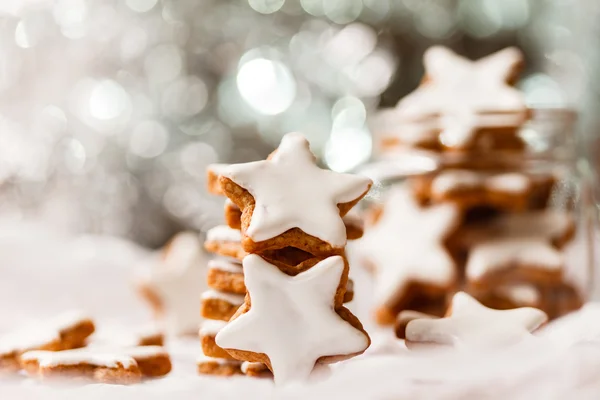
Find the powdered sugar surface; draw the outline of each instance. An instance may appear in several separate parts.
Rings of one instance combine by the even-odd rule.
[[[321,376],[317,376],[306,384],[275,389],[270,379],[255,379],[244,377],[222,378],[196,375],[196,361],[201,352],[197,337],[171,339],[166,344],[173,361],[173,372],[164,378],[130,386],[72,383],[66,391],[61,385],[49,385],[31,378],[0,378],[2,398],[65,400],[125,398],[135,400],[174,398],[188,400],[201,398],[288,399],[331,399],[331,392],[346,399],[387,398],[416,398],[457,399],[461,398],[500,399],[570,398],[595,399],[600,388],[600,383],[596,378],[600,363],[600,304],[590,304],[581,311],[551,323],[539,335],[543,340],[493,352],[416,352],[406,350],[389,330],[378,330],[372,327],[368,317],[371,283],[355,263],[356,298],[351,305],[365,324],[374,342],[366,355],[333,366]],[[108,238],[90,237],[74,239],[45,234],[41,229],[3,224],[0,228],[0,277],[0,304],[12,304],[12,307],[0,307],[0,330],[6,331],[25,317],[38,318],[56,314],[77,304],[90,313],[99,326],[138,326],[150,320],[149,312],[130,289],[129,278],[135,263],[148,254],[130,244]],[[23,291],[23,284],[33,289]],[[109,289],[111,297],[102,296]]]

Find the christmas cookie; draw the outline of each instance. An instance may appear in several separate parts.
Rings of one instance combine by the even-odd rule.
[[[355,240],[360,238],[363,233],[363,221],[359,214],[351,211],[342,218],[346,229],[346,235],[348,240]],[[242,212],[229,198],[225,202],[224,211],[226,224],[231,228],[237,230],[241,229],[241,224]]]
[[[138,366],[143,377],[159,377],[167,375],[171,371],[172,367],[170,357],[166,350],[161,346],[134,346],[136,347],[120,348],[115,348],[113,351],[126,355],[134,359]]]
[[[215,339],[218,332],[227,325],[227,321],[213,320],[208,320],[203,323],[199,333],[200,340],[204,356],[205,355],[211,357],[225,359],[234,359],[231,355],[217,345]]]
[[[464,209],[483,206],[505,211],[518,211],[538,209],[545,206],[549,197],[553,180],[551,177],[533,176],[516,172],[491,173],[479,171],[452,169],[443,171],[433,176],[423,176],[412,180],[415,192],[422,203],[431,203],[452,202]]]
[[[410,134],[403,133],[396,136],[398,141],[403,142],[408,135],[412,144],[423,142],[428,143],[431,136],[436,134],[441,148],[453,150],[475,150],[502,149],[519,150],[524,147],[524,143],[518,135],[518,129],[529,119],[529,113],[522,93],[510,85],[522,65],[523,59],[521,52],[514,48],[508,48],[476,61],[470,61],[441,46],[435,46],[425,51],[424,60],[426,76],[423,82],[416,90],[400,100],[395,109],[395,132],[404,132],[401,126],[406,125]],[[422,125],[428,128],[414,129],[414,125]]]
[[[237,229],[230,228],[229,226],[224,225],[220,225],[208,230],[206,234],[206,239],[204,243],[204,247],[208,252],[236,259],[241,261],[248,253],[242,248],[241,241],[241,232]]]
[[[535,284],[529,283],[518,282],[498,285],[490,289],[478,292],[469,293],[481,303],[487,307],[502,310],[523,307],[531,307],[545,310],[547,301],[545,301],[542,291]]]
[[[504,214],[480,224],[475,224],[464,227],[453,239],[453,246],[469,249],[474,245],[483,241],[510,238],[537,238],[544,239],[553,246],[559,249],[572,240],[575,233],[575,223],[572,216],[568,212],[561,210],[548,209],[546,210],[521,213]]]
[[[206,240],[204,245],[206,250],[217,255],[230,258],[234,258],[240,261],[248,254],[243,248],[241,241],[241,236],[240,231],[231,228],[227,226],[222,225],[213,228],[208,231]],[[286,264],[290,266],[295,266],[315,257],[315,256],[302,250],[292,247],[285,247],[280,249],[263,251],[261,254],[264,258],[275,261],[281,264]]]
[[[175,335],[189,334],[196,332],[202,319],[198,312],[198,305],[200,301],[200,295],[206,287],[205,280],[207,257],[203,251],[197,234],[190,232],[183,232],[174,237],[164,250],[161,259],[148,274],[139,277],[138,282],[139,291],[152,307],[159,322],[167,333]]]
[[[316,255],[328,255],[342,252],[347,240],[346,228],[342,218],[368,191],[372,183],[370,179],[365,177],[338,173],[317,167],[314,155],[310,152],[308,141],[300,134],[293,133],[285,135],[279,147],[267,160],[227,166],[219,179],[222,191],[242,210],[242,246],[249,254],[291,246]],[[318,218],[308,218],[307,215],[318,216]]]
[[[208,265],[207,282],[208,286],[213,289],[235,294],[245,295],[246,291],[244,280],[242,264],[233,260],[219,258],[209,261]]]
[[[55,351],[78,348],[84,346],[88,337],[93,333],[95,329],[94,324],[91,319],[78,312],[68,312],[46,321],[33,323],[28,326],[22,328],[6,334],[0,337],[0,370],[9,371],[19,370],[19,357],[25,352],[35,350],[44,350]]]
[[[209,193],[217,195],[223,195],[219,181],[219,178],[224,170],[228,167],[228,164],[210,164],[207,169],[207,188]]]
[[[241,222],[242,212],[240,208],[235,205],[231,200],[227,198],[224,204],[224,213],[225,221],[226,225],[233,229],[240,230],[241,228]]]
[[[478,243],[471,248],[466,266],[466,278],[469,285],[475,288],[487,287],[502,283],[518,281],[531,282],[536,282],[540,284],[557,284],[562,280],[564,261],[563,254],[543,238],[512,237],[486,240]]]
[[[225,327],[220,330],[216,337],[216,343],[239,360],[264,363],[273,372],[276,383],[306,379],[318,362],[334,362],[360,354],[369,346],[370,340],[359,321],[342,305],[347,278],[347,265],[342,257],[336,256],[327,258],[295,276],[290,276],[257,255],[249,255],[244,260],[244,274],[248,294],[244,304]]]
[[[86,349],[77,349],[54,352],[50,351],[33,351],[25,353],[21,358],[22,367],[29,375],[41,378],[70,378],[74,377],[92,379],[101,383],[130,384],[139,382],[142,376],[137,364],[133,358],[122,354],[98,352]]]
[[[380,324],[394,324],[398,312],[408,308],[412,300],[417,296],[436,298],[443,296],[456,285],[457,273],[455,263],[444,245],[445,239],[459,227],[460,215],[458,208],[452,203],[423,207],[418,204],[407,186],[398,186],[392,188],[388,193],[381,213],[373,226],[368,227],[359,243],[361,254],[375,270],[375,317]]]
[[[398,112],[395,108],[390,108],[379,111],[369,122],[370,129],[373,134],[376,153],[380,154],[384,154],[391,151],[399,150],[405,147],[439,151],[441,149],[441,145],[438,139],[441,129],[440,123],[437,119],[428,117],[421,119],[401,121]]]
[[[237,310],[244,302],[244,295],[235,294],[214,290],[209,290],[202,293],[201,298],[200,314],[205,318],[209,319],[227,321],[234,315]]]
[[[217,358],[201,355],[197,361],[197,370],[199,374],[206,375],[226,376],[240,375],[242,374],[241,367],[241,362],[239,361]]]
[[[59,377],[86,377],[109,383],[136,383],[139,379],[139,375],[150,378],[167,375],[171,370],[171,361],[168,353],[160,346],[144,346],[126,347],[104,346],[91,346],[86,348],[54,352],[48,351],[33,351],[25,353],[21,358],[22,367],[31,375],[46,377],[54,376]]]
[[[207,283],[210,288],[215,290],[234,294],[245,295],[246,293],[242,264],[234,260],[222,259],[210,260],[208,266]],[[344,294],[344,303],[352,301],[354,294],[354,284],[352,280],[348,279],[346,290]],[[317,259],[316,259],[309,261],[313,266]],[[295,267],[302,270],[307,269],[303,266]],[[288,269],[292,275],[294,271],[290,271],[289,267],[281,267]],[[283,265],[282,262],[277,265]],[[307,265],[305,263],[300,265]]]
[[[508,310],[493,310],[482,305],[469,295],[463,292],[459,292],[454,295],[448,316],[440,319],[415,319],[409,322],[406,327],[406,344],[410,347],[421,345],[439,345],[474,348],[493,347],[515,343],[534,337],[530,334],[537,329],[547,321],[547,316],[543,311],[533,308],[527,307]]]

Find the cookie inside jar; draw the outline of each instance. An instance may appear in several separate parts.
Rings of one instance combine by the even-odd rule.
[[[537,108],[526,103],[523,95],[513,86],[522,56],[515,50],[506,50],[476,61],[465,60],[446,49],[434,48],[425,53],[425,78],[419,87],[400,101],[395,108],[382,110],[371,118],[374,151],[371,163],[361,167],[360,171],[371,177],[381,194],[368,198],[364,207],[366,224],[363,238],[356,243],[356,253],[373,274],[375,298],[373,314],[378,324],[394,324],[399,314],[414,311],[440,317],[448,314],[451,298],[461,290],[488,308],[503,310],[532,306],[543,311],[552,319],[580,308],[588,295],[592,268],[591,231],[589,183],[575,168],[578,159],[572,129],[577,116],[571,109]],[[468,83],[463,67],[483,80],[475,89]],[[434,66],[440,62],[447,67],[444,72]],[[453,58],[461,58],[460,66],[453,66]]]

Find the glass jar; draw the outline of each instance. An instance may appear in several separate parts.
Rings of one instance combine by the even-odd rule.
[[[532,109],[530,119],[517,133],[524,146],[519,149],[498,150],[492,145],[465,152],[434,149],[427,145],[406,146],[410,138],[397,141],[393,125],[393,111],[384,111],[372,125],[374,150],[371,162],[361,167],[358,172],[371,177],[375,183],[371,194],[364,203],[366,217],[365,238],[355,247],[361,259],[375,272],[375,319],[382,324],[392,323],[399,312],[407,309],[438,315],[443,315],[453,292],[466,291],[487,306],[500,309],[533,306],[544,310],[550,318],[556,318],[580,307],[593,293],[595,251],[593,238],[596,226],[588,170],[574,134],[576,112],[566,109]]]

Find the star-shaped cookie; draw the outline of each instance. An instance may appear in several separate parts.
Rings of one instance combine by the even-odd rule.
[[[177,235],[164,250],[162,258],[148,275],[140,278],[139,286],[142,294],[153,306],[167,333],[178,335],[196,332],[202,319],[199,311],[201,295],[207,288],[205,280],[207,260],[198,237],[194,232],[185,232]]]
[[[417,203],[408,187],[404,185],[392,188],[388,193],[381,215],[374,225],[365,230],[364,236],[358,243],[359,249],[368,262],[375,267],[375,285],[376,319],[383,324],[394,323],[396,314],[406,307],[414,293],[414,288],[429,288],[428,292],[435,291],[443,294],[454,285],[456,277],[456,265],[443,243],[445,238],[456,229],[460,219],[458,207],[450,203],[426,207],[422,207]]]
[[[366,194],[372,183],[369,178],[322,169],[318,167],[305,137],[298,133],[291,133],[284,136],[279,147],[267,160],[231,165],[220,170],[220,181],[222,190],[242,211],[242,243],[246,251],[253,252],[290,246],[301,248],[314,254],[329,254],[344,247],[347,239],[346,230],[342,217]],[[257,242],[268,242],[260,247]],[[279,236],[285,233],[286,237]]]
[[[396,108],[399,117],[407,121],[426,121],[431,118],[439,118],[440,140],[445,146],[462,148],[472,140],[477,128],[483,127],[502,128],[518,127],[526,121],[528,114],[523,94],[509,84],[523,61],[521,52],[515,48],[508,48],[475,61],[464,58],[441,46],[434,46],[426,51],[424,58],[426,80],[414,91],[399,102]]]
[[[514,281],[532,281],[542,284],[557,285],[563,278],[563,271],[565,262],[563,252],[559,249],[571,240],[575,231],[575,224],[570,214],[565,211],[548,209],[541,211],[502,215],[486,223],[468,228],[460,236],[461,246],[468,246],[469,252],[466,267],[466,277],[468,285],[479,288]]]
[[[410,321],[406,327],[406,342],[409,347],[416,344],[433,344],[467,348],[477,348],[494,347],[515,343],[532,337],[531,333],[547,321],[547,316],[542,310],[526,307],[509,310],[495,310],[486,307],[464,292],[458,292],[453,297],[449,317],[437,319],[417,319]]]
[[[368,335],[358,327],[342,318],[334,308],[334,300],[344,269],[344,260],[338,256],[329,257],[306,271],[294,276],[287,275],[257,255],[249,255],[243,261],[246,286],[252,303],[249,309],[232,320],[216,335],[216,343],[237,358],[267,363],[273,372],[276,383],[282,383],[307,378],[315,366],[316,362],[332,356],[337,360],[362,353],[369,345]]]

